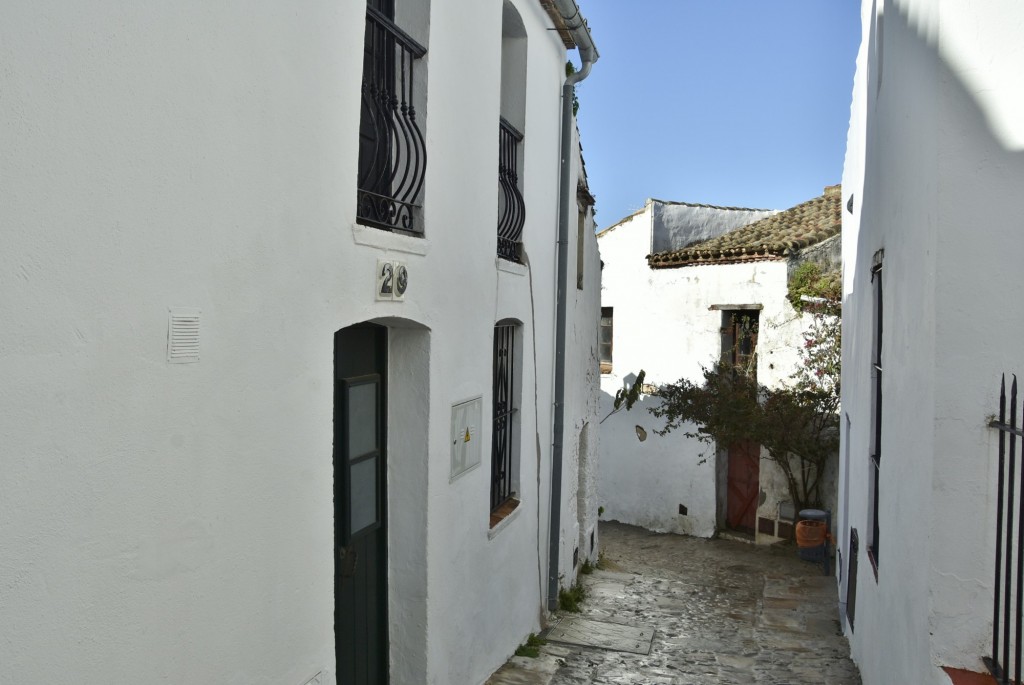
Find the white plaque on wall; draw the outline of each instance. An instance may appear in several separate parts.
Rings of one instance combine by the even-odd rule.
[[[451,471],[450,479],[453,480],[480,464],[482,451],[480,427],[482,414],[482,396],[473,399],[452,405],[452,414],[450,440],[451,454]]]

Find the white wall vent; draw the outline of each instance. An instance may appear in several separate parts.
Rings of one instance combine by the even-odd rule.
[[[176,308],[169,308],[168,323],[167,359],[171,363],[194,363],[199,361],[200,310],[193,308]]]

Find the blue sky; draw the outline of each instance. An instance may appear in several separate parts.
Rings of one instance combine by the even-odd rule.
[[[855,58],[860,39],[860,0],[578,0],[600,52],[600,60],[578,90],[581,105],[578,118],[591,189],[597,198],[598,227],[605,228],[641,207],[648,197],[718,205],[784,209],[821,194],[824,186],[840,182],[848,126]]]

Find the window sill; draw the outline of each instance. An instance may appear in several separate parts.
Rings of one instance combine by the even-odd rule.
[[[500,257],[495,258],[496,267],[498,271],[524,276],[528,274],[528,267],[525,265],[507,260]]]
[[[496,535],[507,527],[519,514],[521,510],[520,501],[514,498],[510,498],[490,514],[490,528],[488,532],[488,540],[493,539]]]
[[[875,556],[873,551],[869,545],[867,551],[867,555],[874,575],[874,579],[877,585],[878,581],[878,564]]]
[[[380,248],[385,250],[394,251],[425,256],[429,251],[430,243],[427,239],[405,235],[356,223],[352,225],[352,235],[356,244]]]

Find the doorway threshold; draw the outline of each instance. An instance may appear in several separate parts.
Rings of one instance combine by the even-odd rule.
[[[717,537],[720,539],[729,540],[751,544],[756,544],[756,539],[754,534],[732,529],[718,531]]]

